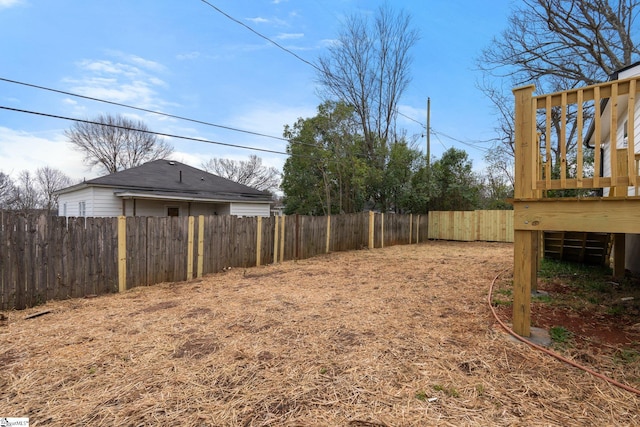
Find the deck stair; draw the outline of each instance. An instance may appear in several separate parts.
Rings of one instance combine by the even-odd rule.
[[[555,232],[544,231],[544,258],[575,262],[596,265],[602,265],[607,263],[609,256],[609,244],[611,240],[609,233],[584,232]]]

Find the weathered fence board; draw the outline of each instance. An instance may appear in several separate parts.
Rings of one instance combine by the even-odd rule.
[[[0,310],[25,308],[53,299],[61,299],[103,294],[119,290],[119,272],[123,271],[123,289],[160,283],[188,280],[201,275],[219,272],[227,268],[250,267],[288,260],[308,258],[331,251],[357,250],[369,247],[369,232],[373,230],[373,247],[424,242],[427,238],[461,240],[513,241],[513,211],[478,211],[474,212],[433,212],[428,215],[374,214],[362,213],[317,217],[296,215],[258,219],[254,217],[212,216],[195,218],[183,217],[129,217],[123,219],[124,233],[119,237],[118,218],[64,218],[40,216],[23,216],[2,212],[0,223]],[[126,250],[119,260],[119,242],[125,244]]]

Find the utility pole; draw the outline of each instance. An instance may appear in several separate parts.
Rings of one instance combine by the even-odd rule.
[[[430,97],[428,97],[427,102],[427,119],[426,140],[426,160],[427,170],[431,169],[430,168]]]

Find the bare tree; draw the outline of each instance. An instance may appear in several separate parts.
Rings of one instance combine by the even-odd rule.
[[[12,209],[23,214],[27,214],[42,207],[42,196],[39,190],[37,181],[34,175],[26,169],[20,172],[16,185],[13,187],[12,204]]]
[[[637,37],[640,35],[634,25],[640,3],[636,0],[523,0],[510,17],[508,27],[499,38],[495,38],[491,47],[483,51],[480,62],[483,69],[491,71],[499,70],[515,77],[515,84],[535,83],[555,77],[579,84],[593,84],[603,79],[616,70],[631,63],[640,53]]]
[[[13,181],[9,175],[2,172],[0,172],[0,209],[6,209],[10,208],[13,203],[14,189],[14,185]]]
[[[419,39],[418,31],[412,28],[410,16],[403,12],[395,13],[386,5],[379,8],[372,24],[366,15],[354,15],[348,18],[335,43],[329,49],[328,55],[318,59],[319,74],[318,79],[325,89],[330,98],[337,99],[351,105],[359,119],[361,128],[365,139],[368,157],[372,160],[379,158],[378,145],[385,146],[394,130],[398,101],[410,82],[409,68],[412,60],[409,51]]]
[[[85,161],[91,168],[99,164],[106,172],[111,173],[137,166],[149,161],[167,158],[173,151],[173,147],[163,140],[150,133],[146,125],[141,121],[130,120],[119,115],[113,116],[108,114],[99,116],[93,120],[84,122],[75,122],[71,129],[65,131],[65,135],[74,146],[85,155]]]
[[[35,175],[35,179],[38,184],[42,206],[41,207],[50,213],[56,209],[58,204],[58,197],[55,192],[72,184],[72,179],[65,174],[60,170],[46,166],[37,169]]]
[[[636,0],[523,0],[512,12],[507,30],[493,40],[491,47],[484,50],[478,60],[479,67],[487,77],[510,78],[511,87],[534,83],[540,92],[547,93],[595,83],[603,80],[614,71],[640,58],[640,34],[635,21],[640,10],[640,2]],[[511,161],[507,158],[513,156],[513,111],[512,98],[504,93],[501,87],[483,83],[481,89],[494,103],[498,116],[499,145],[504,148],[491,158],[506,164]],[[577,129],[571,128],[568,137],[568,152],[575,148]],[[553,146],[550,135],[544,135],[544,128],[541,128],[541,144]],[[559,109],[554,109],[551,124],[555,129],[559,126]],[[568,110],[569,122],[575,111]],[[589,111],[585,111],[585,119],[588,119]]]
[[[202,164],[203,169],[209,172],[230,180],[259,190],[272,192],[278,189],[280,184],[280,172],[274,167],[263,166],[261,158],[255,155],[250,155],[248,161],[238,161],[226,159],[212,158]]]

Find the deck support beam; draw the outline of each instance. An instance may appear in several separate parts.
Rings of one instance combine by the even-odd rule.
[[[613,277],[617,279],[623,278],[625,274],[625,245],[626,241],[625,234],[620,233],[616,233],[613,237]]]
[[[533,285],[536,281],[537,271],[537,251],[538,233],[529,231],[515,230],[514,235],[514,285],[513,296],[514,300],[513,305],[513,330],[518,334],[526,337],[530,336],[531,296]]]
[[[532,84],[524,87],[514,89],[515,105],[515,175],[514,197],[518,199],[531,199],[535,198],[534,185],[534,173],[538,156],[536,139],[535,116],[533,109],[533,92],[535,88]],[[514,226],[514,281],[513,304],[513,331],[524,337],[530,336],[530,325],[531,321],[530,308],[532,290],[536,288],[538,235],[536,230],[519,230]],[[514,217],[519,207],[514,205]]]

